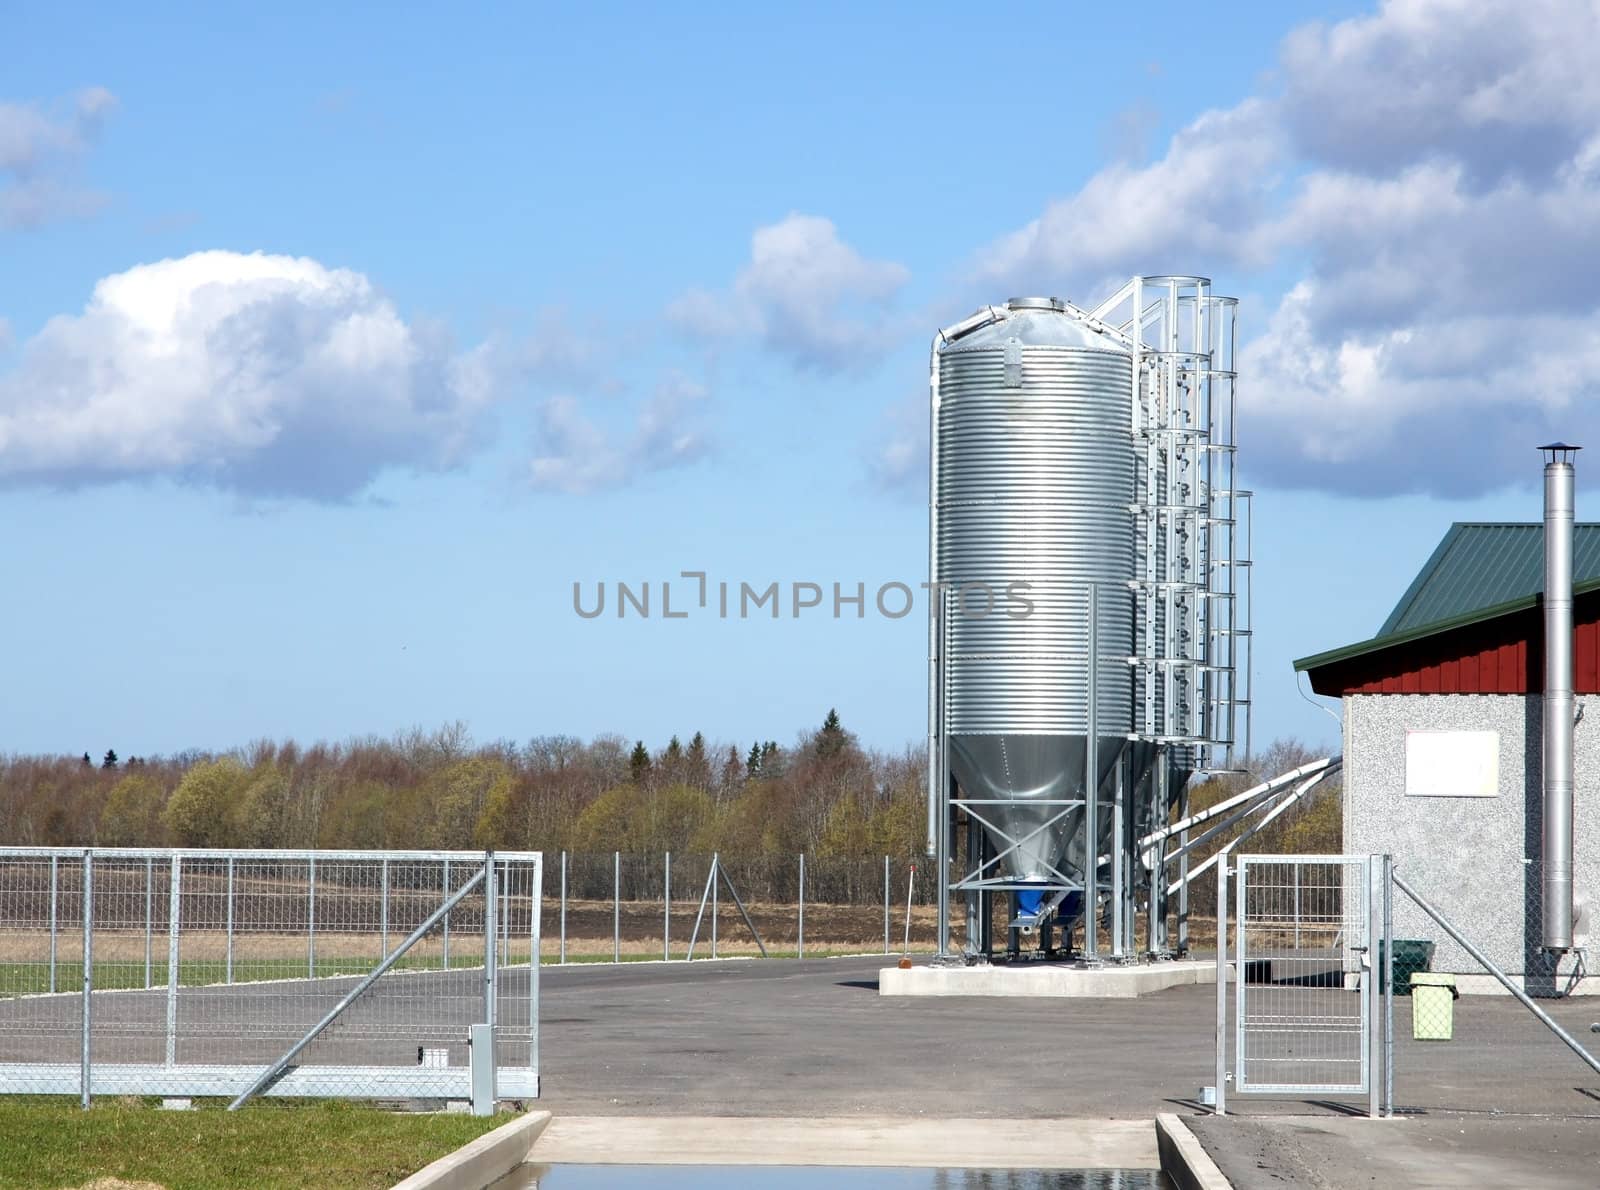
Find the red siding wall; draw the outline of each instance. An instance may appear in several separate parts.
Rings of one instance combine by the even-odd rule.
[[[1309,671],[1313,690],[1325,695],[1396,693],[1461,693],[1506,694],[1537,693],[1543,689],[1542,609],[1534,608],[1395,646]],[[1574,608],[1574,683],[1576,694],[1600,694],[1600,591],[1577,596]]]

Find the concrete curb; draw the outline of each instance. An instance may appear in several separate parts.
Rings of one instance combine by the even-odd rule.
[[[1057,1167],[1069,1153],[1074,1169],[1157,1169],[1160,1157],[1149,1115],[1135,1118],[1001,1119],[862,1116],[752,1117],[672,1116],[579,1116],[562,1113],[539,1138],[528,1159],[540,1165],[569,1165],[886,1167],[1032,1169]],[[753,1171],[747,1182],[759,1186],[763,1179]],[[817,1175],[817,1184],[826,1185],[825,1175]]]
[[[532,1111],[520,1116],[432,1163],[394,1186],[392,1190],[483,1190],[523,1162],[534,1142],[550,1122],[552,1115],[549,1111]]]
[[[1232,1185],[1194,1135],[1174,1113],[1161,1113],[1156,1116],[1157,1141],[1161,1168],[1180,1190],[1232,1190]]]
[[[1085,970],[1055,963],[1005,967],[1001,966],[884,968],[879,971],[879,996],[949,996],[1099,998],[1129,998],[1152,994],[1174,987],[1213,983],[1216,979],[1215,961],[1180,960],[1131,966],[1110,966]]]

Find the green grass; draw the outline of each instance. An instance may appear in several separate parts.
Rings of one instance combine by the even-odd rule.
[[[162,1111],[151,1102],[129,1099],[100,1101],[87,1113],[63,1099],[18,1098],[0,1101],[0,1188],[10,1190],[60,1190],[104,1177],[157,1183],[171,1190],[223,1190],[234,1187],[256,1190],[301,1190],[305,1187],[386,1187],[507,1120],[458,1114],[408,1115],[340,1102],[267,1102],[229,1114],[220,1101],[206,1101],[195,1111]]]
[[[803,957],[807,959],[845,957],[880,957],[891,963],[899,958],[900,951],[885,955],[880,949],[811,947],[807,945]],[[610,952],[599,953],[569,954],[565,965],[590,964],[610,964],[614,961]],[[654,962],[663,961],[660,952],[631,952],[623,951],[618,961],[625,963]],[[737,951],[721,950],[718,958],[761,959],[761,954],[746,947]],[[794,948],[782,949],[769,946],[766,957],[770,959],[793,959],[801,957]],[[559,965],[561,961],[558,952],[547,952],[541,956],[541,966]],[[695,961],[713,958],[708,944],[699,944],[695,951]],[[671,955],[672,961],[683,961],[686,956],[683,950],[675,946]],[[927,947],[913,947],[911,954],[927,954]]]
[[[232,977],[234,983],[303,979],[313,973],[310,963],[303,958],[235,959]],[[51,990],[49,962],[0,962],[0,999],[47,993]],[[96,990],[144,989],[147,985],[145,965],[139,961],[117,960],[94,964],[93,985]],[[377,966],[378,956],[317,956],[314,976],[321,978],[344,975],[364,975]],[[180,986],[203,986],[227,982],[227,967],[221,960],[180,961],[178,970]],[[55,992],[76,993],[82,991],[82,961],[57,961]],[[407,971],[442,970],[442,959],[434,956],[400,959],[392,969]],[[151,962],[148,987],[159,989],[168,986],[168,964],[164,959]],[[452,969],[483,965],[481,957],[452,956]],[[510,964],[527,963],[527,951],[510,956]]]
[[[49,962],[0,962],[0,999],[49,993],[51,989]],[[235,959],[233,983],[304,979],[310,974],[310,966],[305,958],[279,958],[271,959]],[[138,990],[147,987],[144,963],[138,961],[119,960],[93,964],[95,990]],[[319,957],[314,965],[316,978],[367,974],[379,963],[376,955]],[[180,961],[179,986],[193,987],[223,984],[227,979],[226,965],[219,960]],[[82,961],[59,960],[56,966],[55,992],[76,994],[82,991]],[[444,967],[438,955],[402,959],[391,969],[403,971],[439,971]],[[868,949],[807,947],[804,957],[817,958],[880,953]],[[157,991],[168,986],[168,965],[164,959],[152,960],[148,987]],[[612,963],[610,952],[569,954],[567,964]],[[623,952],[621,962],[659,961],[659,951]],[[483,965],[481,957],[452,956],[452,969]],[[545,967],[559,963],[559,952],[547,945],[540,962]],[[769,958],[796,958],[795,949],[768,948]],[[510,965],[527,964],[527,950],[510,955]],[[696,958],[711,958],[710,947],[706,943],[696,947]],[[760,957],[742,950],[722,957]],[[684,952],[675,946],[672,959],[683,960]]]

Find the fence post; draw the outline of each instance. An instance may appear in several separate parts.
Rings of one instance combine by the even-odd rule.
[[[57,990],[57,945],[58,923],[58,857],[52,855],[50,863],[50,957],[49,990],[53,995]]]
[[[1216,1011],[1215,1034],[1216,1043],[1215,1098],[1214,1115],[1226,1115],[1227,1033],[1226,1006],[1228,977],[1227,944],[1227,854],[1225,849],[1219,857],[1216,867],[1217,901],[1216,914],[1217,949],[1216,966]],[[1240,981],[1245,977],[1242,969],[1239,973]]]
[[[712,907],[711,930],[711,950],[713,959],[718,958],[718,891],[716,878],[719,873],[720,863],[719,853],[714,852],[712,864]]]
[[[485,1022],[490,1028],[492,1040],[497,1011],[496,966],[497,903],[496,862],[492,850],[485,853],[485,885],[484,930],[485,965],[484,1004]]]
[[[83,931],[82,964],[80,1086],[80,1102],[83,1110],[91,1106],[91,1025],[93,974],[92,957],[93,923],[92,853],[86,849],[83,856],[82,897],[82,927]]]
[[[308,862],[308,978],[315,979],[315,933],[316,879],[315,856],[310,856]]]
[[[145,938],[144,956],[145,964],[145,977],[144,984],[146,991],[152,988],[152,944],[153,922],[153,857],[146,857]]]
[[[890,954],[891,945],[890,937],[891,927],[891,891],[890,856],[884,855],[884,955]]]
[[[542,907],[544,854],[541,850],[534,862],[530,894],[530,979],[529,999],[530,1061],[536,1080],[539,1066],[539,999],[542,959]],[[534,1089],[537,1094],[537,1082]]]
[[[1382,856],[1382,944],[1383,966],[1383,1072],[1384,1083],[1383,1112],[1385,1117],[1392,1117],[1394,1109],[1393,1074],[1394,1041],[1393,1030],[1393,964],[1391,854]]]
[[[1180,855],[1178,876],[1179,882],[1177,911],[1178,917],[1178,954],[1184,958],[1189,958],[1189,918],[1190,908],[1189,855],[1187,848],[1189,833],[1186,828],[1179,836]],[[1179,810],[1180,820],[1188,818],[1190,811],[1190,786],[1186,779],[1180,792]],[[1160,882],[1165,883],[1164,874]],[[1114,853],[1121,849],[1114,847]],[[1117,837],[1114,828],[1113,837]],[[1114,810],[1113,819],[1117,816]]]
[[[568,859],[567,853],[564,849],[561,853],[560,884],[559,961],[563,964],[567,961],[567,940],[566,936]]]
[[[387,857],[381,861],[381,885],[380,906],[381,928],[381,951],[380,958],[386,958],[388,954],[389,908],[389,896],[390,880],[389,861]]]
[[[167,994],[165,1064],[170,1067],[176,1064],[177,1001],[180,956],[179,939],[181,883],[181,858],[175,854],[172,858],[169,897],[168,982]]]
[[[613,963],[620,962],[620,850],[614,854],[614,876],[613,921],[614,930],[613,943]]]
[[[231,857],[227,860],[227,881],[225,982],[231,985],[233,981],[234,918],[235,860]]]
[[[450,922],[449,913],[445,914],[442,925],[442,967],[447,972],[450,967]],[[450,859],[447,855],[443,861],[443,893],[444,899],[448,900],[451,892],[450,881]]]
[[[911,915],[916,865],[912,864],[909,871],[904,940],[902,955],[909,954],[909,943],[911,931]]]
[[[799,856],[798,912],[797,958],[803,958],[804,940],[805,888],[805,855],[802,851]]]
[[[671,852],[665,851],[663,897],[663,961],[670,961],[670,906]]]
[[[1388,948],[1382,945],[1382,900],[1378,882],[1383,873],[1380,856],[1369,855],[1366,867],[1367,935],[1369,968],[1371,973],[1366,993],[1369,1035],[1367,1039],[1368,1070],[1368,1118],[1380,1118],[1382,1086],[1382,1044],[1381,1015],[1383,976],[1379,950],[1386,952]]]
[[[1092,966],[1098,964],[1098,851],[1099,847],[1098,808],[1099,773],[1098,768],[1098,585],[1091,583],[1087,589],[1087,636],[1086,699],[1088,732],[1086,743],[1083,820],[1085,841],[1083,906],[1084,934],[1083,961]],[[1165,868],[1157,866],[1152,877],[1152,905],[1155,899],[1154,888],[1164,882]]]

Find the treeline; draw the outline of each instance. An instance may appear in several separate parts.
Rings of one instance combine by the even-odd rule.
[[[539,736],[525,743],[474,744],[464,726],[303,747],[293,742],[260,742],[231,753],[129,758],[11,756],[0,760],[0,842],[8,844],[379,849],[506,849],[643,854],[720,852],[730,858],[806,853],[819,858],[911,857],[922,852],[925,830],[925,752],[918,746],[891,754],[865,749],[830,710],[822,725],[790,743],[711,744],[698,732],[655,749],[608,734],[586,742],[569,736]],[[1279,819],[1252,844],[1264,851],[1338,851],[1341,813],[1336,786]],[[1313,759],[1303,745],[1277,742],[1252,762],[1250,774],[1222,778],[1196,788],[1190,803],[1196,811],[1239,787]]]
[[[923,846],[925,754],[915,748],[892,754],[865,750],[831,710],[821,726],[785,746],[769,739],[751,745],[709,744],[700,732],[657,748],[607,735],[587,742],[562,735],[475,745],[464,726],[311,746],[263,741],[234,752],[131,759],[11,756],[0,761],[0,842],[29,845],[506,849],[649,852],[721,852],[732,857],[804,851],[822,857],[911,856]]]

